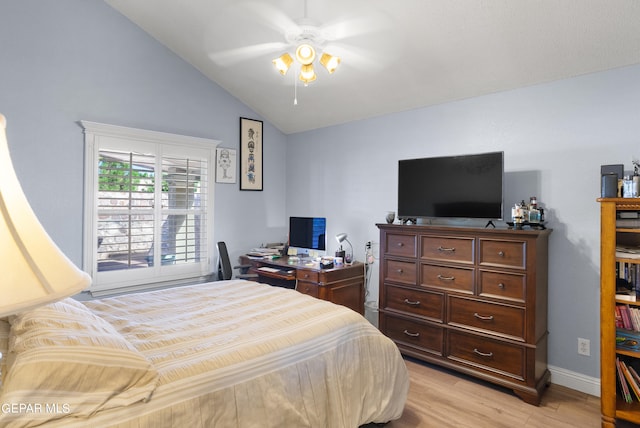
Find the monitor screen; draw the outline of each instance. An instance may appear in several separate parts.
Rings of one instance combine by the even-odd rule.
[[[309,252],[304,250],[314,250],[324,252],[326,249],[326,219],[319,217],[290,217],[289,232],[289,246],[307,252]]]

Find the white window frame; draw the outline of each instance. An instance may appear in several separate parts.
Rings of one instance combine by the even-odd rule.
[[[92,276],[93,282],[90,288],[92,295],[104,295],[116,292],[135,291],[204,280],[214,272],[213,251],[215,164],[215,150],[221,141],[85,121],[80,121],[85,133],[85,169],[83,259],[84,270]],[[163,154],[193,155],[207,160],[206,191],[206,256],[198,263],[180,264],[165,266],[160,262],[160,256],[153,259],[158,261],[148,268],[107,271],[98,271],[98,238],[97,233],[98,211],[98,161],[101,148],[106,150],[141,151],[154,154],[161,161]],[[155,207],[155,218],[160,219],[162,207],[157,193]],[[160,242],[158,233],[153,242]],[[162,174],[156,174],[157,180],[161,180]],[[156,256],[160,254],[157,248]],[[162,188],[157,184],[156,189]]]

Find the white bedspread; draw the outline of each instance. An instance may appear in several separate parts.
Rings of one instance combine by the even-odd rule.
[[[396,346],[360,315],[348,309],[289,290],[240,280],[231,280],[84,302],[93,312],[109,322],[154,365],[159,374],[158,384],[149,401],[98,413],[87,420],[71,420],[64,418],[51,426],[175,427],[282,427],[355,428],[368,422],[386,422],[400,417],[404,407],[409,383],[406,367]]]

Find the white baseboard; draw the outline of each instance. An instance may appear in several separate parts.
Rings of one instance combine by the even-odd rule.
[[[554,366],[548,366],[548,368],[551,373],[551,383],[563,386],[594,396],[600,397],[600,378],[595,378]]]

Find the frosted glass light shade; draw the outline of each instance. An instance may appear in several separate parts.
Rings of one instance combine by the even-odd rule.
[[[284,54],[277,58],[272,61],[277,70],[283,75],[285,75],[289,69],[293,62],[293,58],[288,53],[284,53]]]
[[[87,288],[91,282],[90,276],[76,267],[60,250],[47,234],[30,207],[18,180],[11,162],[6,135],[6,118],[0,114],[0,270],[2,277],[0,284],[0,317],[29,309],[73,295]]]
[[[308,64],[310,65],[303,65],[302,64],[299,78],[305,85],[316,80],[316,74],[315,72],[312,64]]]
[[[339,57],[330,55],[331,54],[323,53],[321,57],[320,62],[327,70],[330,74],[334,72],[340,63],[341,59]]]

